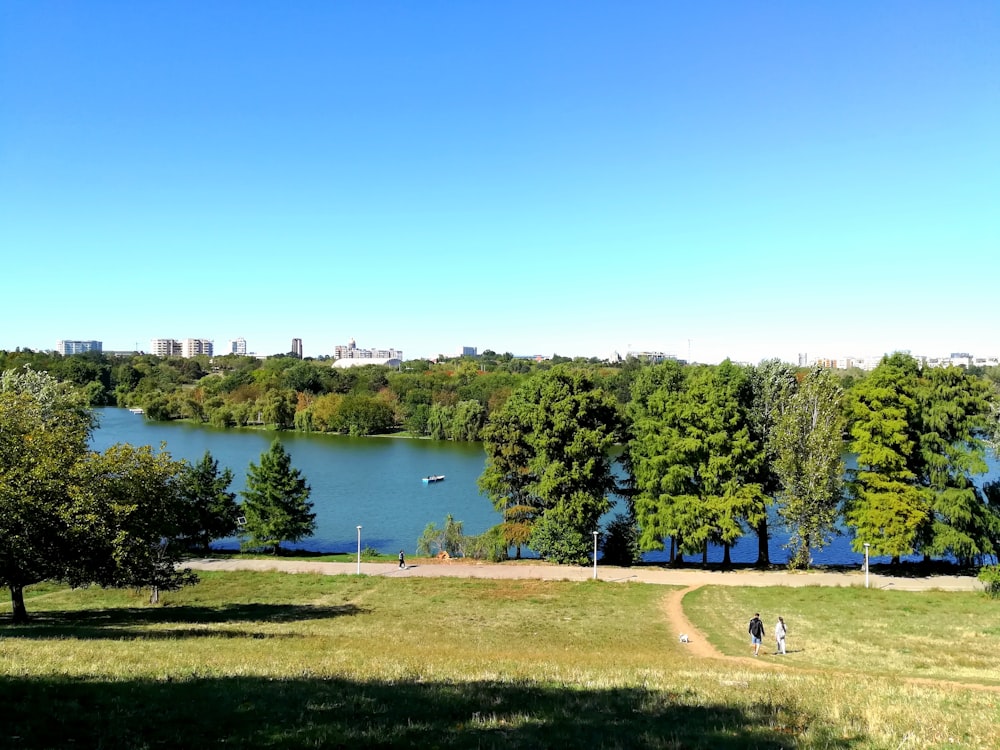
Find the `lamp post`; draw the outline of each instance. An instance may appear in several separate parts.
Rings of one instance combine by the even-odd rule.
[[[362,526],[358,524],[357,529],[357,574],[360,575],[361,569],[360,567],[361,563],[361,532]]]
[[[593,565],[593,577],[596,581],[597,577],[597,551],[598,531],[593,531],[594,542]]]
[[[865,588],[868,589],[869,587],[869,551],[870,543],[864,543],[865,553]]]

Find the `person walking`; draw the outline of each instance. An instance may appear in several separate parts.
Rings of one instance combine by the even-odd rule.
[[[786,653],[786,641],[787,629],[782,617],[779,615],[777,624],[775,626],[774,633],[776,641],[776,654],[785,655]]]
[[[748,631],[751,637],[751,644],[754,657],[758,656],[761,643],[765,633],[763,623],[758,612],[754,616],[749,622]]]
[[[398,557],[399,563],[399,569],[405,569],[406,566],[405,563],[404,549],[400,549]]]

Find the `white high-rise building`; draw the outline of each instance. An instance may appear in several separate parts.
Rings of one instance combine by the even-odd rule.
[[[155,338],[150,341],[150,353],[159,357],[180,356],[181,352],[181,344],[177,340],[164,338]]]
[[[247,346],[245,338],[237,338],[229,341],[229,353],[246,356],[247,352]]]
[[[101,352],[103,346],[101,341],[92,340],[88,341],[74,340],[61,340],[57,342],[57,352],[64,356],[92,351]]]

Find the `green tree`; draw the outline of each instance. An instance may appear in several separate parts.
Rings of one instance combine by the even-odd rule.
[[[291,466],[291,459],[279,440],[275,439],[268,450],[261,454],[259,466],[250,462],[246,483],[247,489],[241,492],[244,499],[242,508],[246,521],[241,533],[247,540],[245,546],[252,548],[269,547],[278,555],[281,542],[297,542],[312,535],[315,530],[315,514],[312,510],[313,505],[309,500],[311,489],[298,470]]]
[[[13,620],[19,623],[28,620],[23,594],[24,587],[47,580],[64,578],[75,556],[69,545],[69,517],[73,501],[69,492],[70,478],[87,453],[89,440],[94,424],[92,415],[81,394],[47,374],[25,368],[4,372],[0,377],[0,582],[10,589]]]
[[[464,556],[465,536],[463,522],[455,520],[449,513],[445,518],[444,526],[439,529],[433,521],[427,525],[417,543],[417,554],[425,556],[436,556],[443,552],[452,557],[459,557]]]
[[[742,391],[749,398],[746,408],[751,437],[763,450],[764,455],[754,476],[749,479],[760,485],[765,498],[770,502],[778,493],[780,482],[776,470],[777,449],[775,443],[776,425],[789,398],[796,390],[797,384],[794,372],[790,366],[777,359],[769,359],[747,368],[748,387]],[[765,512],[758,522],[755,529],[758,539],[758,565],[765,566],[770,564],[768,518]]]
[[[645,406],[637,409],[638,418],[633,421],[629,452],[637,493],[635,500],[636,517],[642,530],[640,542],[644,549],[654,549],[668,538],[674,538],[680,553],[701,551],[705,556],[710,541],[724,546],[724,564],[730,564],[730,548],[744,532],[743,523],[755,528],[767,510],[761,485],[753,481],[765,456],[760,446],[751,437],[745,406],[746,375],[743,369],[727,361],[718,366],[686,368],[682,384],[669,380],[648,394]]]
[[[185,519],[177,481],[185,469],[185,464],[172,460],[167,452],[154,453],[151,447],[117,444],[101,454],[94,453],[76,467],[71,487],[74,497],[70,535],[75,536],[77,555],[68,568],[66,579],[73,584],[96,583],[106,587],[129,588],[150,587],[150,603],[158,603],[161,590],[175,590],[198,580],[191,571],[178,568],[185,548],[181,541]]]
[[[985,436],[989,430],[993,391],[986,381],[957,367],[927,369],[919,380],[916,394],[919,414],[918,433],[919,458],[917,471],[920,485],[928,494],[930,506],[930,522],[921,532],[919,550],[930,556],[953,555],[964,564],[998,552],[990,536],[997,519],[976,485],[975,478],[987,473]]]
[[[614,398],[583,371],[556,367],[524,382],[492,417],[483,434],[488,463],[480,480],[480,489],[487,494],[497,509],[520,524],[530,526],[549,511],[556,511],[554,519],[583,534],[589,534],[610,506],[609,494],[617,489],[611,469],[610,450],[621,433],[621,421]]]
[[[799,567],[809,567],[812,560],[812,551],[824,547],[835,532],[843,491],[844,466],[843,461],[845,419],[842,402],[843,392],[829,371],[817,369],[807,374],[796,391],[787,396],[782,413],[777,418],[771,443],[774,455],[774,469],[780,483],[778,511],[791,533],[789,546],[792,550],[792,564]]]
[[[220,472],[218,462],[207,450],[201,460],[194,464],[185,466],[179,478],[178,487],[182,512],[182,533],[189,545],[198,545],[204,553],[208,554],[212,540],[235,535],[238,529],[237,522],[239,507],[235,499],[235,494],[229,491],[233,476],[232,470],[226,468]]]
[[[911,357],[898,353],[883,359],[871,374],[852,389],[848,404],[851,441],[849,450],[857,455],[857,469],[853,470],[849,485],[849,498],[846,506],[845,521],[854,531],[853,547],[856,552],[863,551],[865,543],[871,544],[870,552],[875,555],[889,555],[896,559],[915,551],[922,531],[930,521],[929,504],[917,486],[919,457],[915,425],[918,421],[917,382],[917,364]]]

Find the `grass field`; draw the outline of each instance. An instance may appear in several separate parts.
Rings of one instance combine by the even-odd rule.
[[[661,608],[665,587],[631,584],[295,575],[245,572],[203,574],[199,586],[164,595],[161,607],[146,605],[147,594],[40,586],[29,590],[27,604],[34,621],[26,626],[0,625],[0,748],[345,747],[498,748],[997,748],[1000,692],[932,681],[939,678],[997,684],[1000,605],[975,594],[891,593],[849,589],[698,589],[685,599],[686,614],[727,654],[746,656],[745,623],[752,611],[786,616],[791,654],[779,668],[766,668],[779,658],[697,659],[678,641]],[[944,652],[968,654],[938,665]]]

